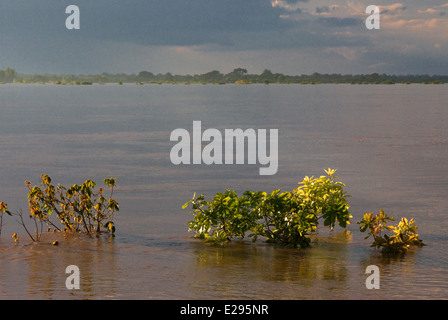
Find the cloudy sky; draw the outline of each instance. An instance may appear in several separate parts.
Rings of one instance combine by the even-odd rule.
[[[260,73],[265,69],[286,74],[333,73],[448,74],[448,1],[412,0],[398,2],[374,0],[363,1],[293,0],[41,0],[0,0],[0,70],[10,66],[22,73],[56,73],[89,74],[106,72],[113,73],[137,73],[145,69],[156,73],[194,74],[217,70],[226,73],[243,66],[251,73]],[[380,30],[368,30],[365,25],[367,6],[373,4],[380,7]],[[68,30],[64,25],[68,16],[65,12],[67,5],[77,5],[80,10],[80,30]]]

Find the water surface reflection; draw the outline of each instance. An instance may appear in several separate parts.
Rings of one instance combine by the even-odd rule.
[[[27,209],[25,179],[37,183],[41,174],[46,173],[59,183],[69,185],[91,178],[98,182],[106,177],[119,176],[116,198],[122,208],[116,218],[117,238],[79,239],[50,234],[49,240],[36,245],[28,243],[22,234],[20,244],[15,245],[9,235],[19,231],[13,219],[6,222],[0,240],[0,298],[49,299],[65,298],[88,299],[204,299],[208,298],[289,299],[309,299],[448,298],[447,205],[448,140],[446,126],[448,119],[446,85],[436,86],[403,85],[381,86],[320,85],[316,86],[285,85],[219,86],[156,86],[112,85],[70,86],[0,85],[0,147],[1,201],[7,200],[10,209]],[[346,183],[354,221],[359,221],[364,213],[383,209],[393,217],[415,217],[422,238],[428,245],[400,259],[384,259],[360,234],[355,224],[350,226],[351,236],[322,229],[311,249],[288,249],[264,243],[235,242],[223,247],[212,247],[191,238],[187,231],[187,214],[180,208],[195,192],[210,195],[227,189],[271,191],[275,189],[290,190],[306,175],[319,175],[328,167],[337,168],[341,180]],[[254,166],[175,166],[170,161],[170,132],[177,128],[191,128],[193,120],[201,120],[205,128],[279,128],[279,172],[274,176],[260,176]],[[81,291],[70,291],[65,288],[65,268],[71,264],[79,265],[81,273]],[[367,290],[365,268],[373,263],[381,269],[381,290]],[[49,245],[58,236],[59,246]]]

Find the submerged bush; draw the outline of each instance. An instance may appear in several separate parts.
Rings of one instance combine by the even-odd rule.
[[[215,243],[222,244],[236,238],[252,237],[253,242],[259,237],[263,237],[269,242],[273,242],[292,247],[310,247],[310,236],[317,228],[319,220],[323,219],[323,224],[333,229],[337,223],[341,228],[346,228],[352,218],[347,200],[348,195],[343,191],[345,186],[342,182],[336,181],[335,170],[327,169],[325,175],[318,178],[306,177],[299,183],[299,187],[292,191],[283,192],[275,189],[272,193],[245,191],[240,197],[235,191],[227,190],[223,193],[217,193],[210,201],[206,200],[204,194],[198,196],[194,195],[193,199],[183,205],[184,210],[190,205],[193,216],[193,220],[189,222],[189,231],[195,231],[195,237]],[[373,237],[373,247],[381,248],[382,254],[405,254],[411,246],[422,246],[423,242],[416,232],[418,228],[413,219],[402,218],[396,226],[387,224],[395,218],[387,216],[382,209],[379,214],[366,213],[359,223],[361,232],[369,231],[366,238]],[[389,231],[390,235],[383,233]]]
[[[28,187],[29,191],[27,196],[29,205],[30,217],[34,220],[36,228],[36,235],[34,238],[26,228],[21,215],[19,215],[22,223],[32,240],[38,240],[44,223],[58,231],[83,232],[89,233],[105,231],[114,234],[115,228],[113,220],[113,216],[115,212],[119,211],[119,205],[117,201],[112,198],[115,185],[116,178],[104,179],[104,184],[110,191],[108,199],[104,196],[104,188],[100,188],[95,192],[96,183],[90,179],[85,181],[82,185],[75,184],[68,188],[61,185],[53,186],[51,178],[45,174],[41,175],[41,185],[32,187],[30,181],[25,181],[25,185]],[[55,220],[51,218],[55,216]]]
[[[201,238],[218,243],[223,243],[233,239],[246,237],[247,231],[252,233],[248,235],[255,241],[260,236],[265,237],[267,241],[280,243],[287,246],[300,247],[306,247],[310,245],[309,235],[317,228],[318,220],[322,218],[325,226],[334,227],[336,223],[345,228],[350,222],[351,215],[349,211],[349,205],[346,199],[348,195],[343,190],[344,184],[335,180],[335,170],[329,169],[325,171],[327,175],[318,178],[310,177],[305,177],[298,188],[292,191],[283,192],[276,190],[269,194],[261,191],[254,192],[246,191],[239,197],[235,191],[227,190],[223,193],[218,193],[208,202],[203,194],[199,196],[194,195],[192,200],[184,204],[184,209],[190,205],[194,220],[189,222],[189,231],[195,231],[195,237]]]
[[[384,254],[401,254],[406,253],[411,246],[423,246],[423,241],[419,239],[419,236],[416,232],[418,228],[415,224],[414,218],[409,220],[403,217],[397,225],[388,225],[388,221],[394,221],[395,219],[385,214],[384,210],[380,210],[380,213],[375,215],[371,212],[369,213],[365,213],[363,219],[357,224],[360,224],[360,231],[363,232],[368,231],[368,234],[365,238],[373,237],[374,240],[371,246],[374,247],[381,248],[381,252]],[[392,235],[382,234],[386,230],[393,233]]]

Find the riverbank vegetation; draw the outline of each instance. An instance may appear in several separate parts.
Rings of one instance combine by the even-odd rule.
[[[296,75],[287,75],[280,73],[274,73],[270,70],[266,69],[260,74],[254,74],[248,73],[248,70],[243,68],[237,68],[228,73],[221,73],[220,71],[214,70],[203,74],[185,75],[177,75],[169,72],[163,73],[153,73],[149,71],[142,71],[136,74],[128,74],[122,73],[116,74],[106,73],[87,75],[67,75],[45,74],[21,74],[11,67],[4,70],[0,70],[0,83],[41,84],[68,85],[84,85],[113,83],[118,84],[130,83],[139,85],[146,84],[242,84],[305,84],[309,85],[322,84],[411,84],[415,83],[424,84],[441,84],[448,83],[448,75],[393,75],[373,73],[371,74],[323,74],[319,73]]]

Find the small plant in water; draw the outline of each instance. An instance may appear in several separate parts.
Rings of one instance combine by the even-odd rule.
[[[11,216],[12,215],[10,211],[7,209],[8,205],[4,202],[0,202],[0,236],[1,234],[3,223],[3,214],[5,213]]]
[[[117,178],[104,179],[104,183],[110,192],[107,199],[104,194],[104,189],[100,188],[95,192],[96,183],[90,179],[85,181],[82,185],[75,184],[67,188],[61,185],[53,186],[51,178],[44,173],[41,177],[41,185],[32,187],[30,181],[24,181],[29,191],[27,196],[28,200],[30,214],[30,218],[34,220],[36,230],[34,238],[28,231],[23,221],[21,212],[18,214],[22,224],[30,237],[34,242],[38,240],[42,231],[43,223],[53,228],[58,231],[77,232],[88,232],[86,233],[106,231],[114,235],[115,229],[113,220],[113,216],[115,212],[119,211],[119,205],[117,201],[112,198],[116,180]],[[55,216],[55,220],[51,218]]]
[[[401,254],[406,253],[411,246],[423,246],[423,241],[419,237],[419,236],[416,232],[418,228],[414,223],[415,223],[414,219],[402,218],[397,225],[387,225],[391,221],[395,221],[395,219],[384,213],[384,210],[380,210],[380,214],[365,213],[363,219],[357,223],[360,224],[360,231],[363,232],[368,231],[368,234],[365,238],[373,237],[374,240],[371,246],[374,247],[381,248],[381,252],[384,254]],[[386,230],[392,233],[392,235],[384,234]]]

